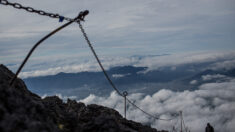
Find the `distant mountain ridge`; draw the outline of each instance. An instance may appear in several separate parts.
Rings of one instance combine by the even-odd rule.
[[[116,86],[122,91],[134,91],[146,93],[152,93],[164,88],[173,90],[177,91],[190,90],[194,90],[198,88],[201,83],[200,82],[193,85],[189,83],[193,80],[202,81],[202,76],[208,74],[212,75],[217,74],[221,74],[227,76],[235,77],[235,69],[229,70],[219,71],[213,70],[193,70],[195,71],[189,70],[193,67],[197,67],[199,69],[200,65],[185,65],[181,66],[178,66],[175,70],[170,67],[163,67],[156,70],[152,70],[145,72],[149,68],[145,67],[125,66],[119,66],[110,68],[107,72],[110,77]],[[106,79],[102,72],[81,72],[77,73],[60,73],[56,75],[43,76],[39,77],[33,77],[24,79],[25,82],[30,89],[35,92],[40,94],[47,93],[62,93],[70,95],[80,95],[80,97],[85,97],[90,94],[107,95],[113,90]],[[205,65],[201,65],[202,68]],[[214,80],[210,80],[211,83]]]

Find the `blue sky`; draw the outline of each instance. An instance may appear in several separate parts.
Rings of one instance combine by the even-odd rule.
[[[86,22],[83,24],[99,56],[118,56],[122,57],[136,55],[176,54],[188,52],[207,51],[221,51],[226,52],[235,50],[235,28],[234,24],[235,18],[235,0],[176,0],[172,1],[168,0],[127,0],[123,1],[117,0],[113,1],[107,0],[94,1],[80,0],[55,0],[51,1],[43,0],[39,1],[33,0],[11,0],[11,2],[17,2],[23,5],[32,7],[50,12],[57,13],[73,18],[82,10],[88,9],[90,13],[86,18]],[[18,64],[23,58],[29,50],[38,40],[49,32],[62,24],[58,20],[30,13],[7,6],[0,5],[0,15],[1,19],[0,24],[0,63],[7,64]],[[85,60],[92,57],[87,45],[84,40],[77,24],[73,24],[68,27],[43,43],[39,47],[30,59],[30,61],[41,62],[60,59],[65,60],[69,58],[77,58],[77,61]],[[27,71],[27,64],[25,69]]]

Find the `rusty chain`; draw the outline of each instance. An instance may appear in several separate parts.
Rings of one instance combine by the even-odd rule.
[[[57,14],[53,13],[49,13],[42,10],[37,10],[31,7],[27,7],[20,5],[22,4],[16,3],[12,3],[7,0],[0,0],[0,4],[8,6],[8,5],[13,7],[17,9],[23,9],[28,12],[32,13],[36,13],[43,16],[47,16],[51,18],[54,18],[59,19],[60,23],[61,22],[64,20],[69,21],[74,21],[72,22],[76,21],[80,21],[79,20],[84,21],[84,20],[82,17],[78,20],[74,20],[74,19],[67,17],[65,17],[56,13]]]

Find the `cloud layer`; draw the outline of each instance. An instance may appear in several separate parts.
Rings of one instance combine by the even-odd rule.
[[[235,80],[232,79],[227,82],[217,83],[207,83],[200,86],[199,90],[193,91],[175,92],[168,90],[161,90],[151,96],[138,93],[129,95],[128,98],[135,101],[135,103],[146,111],[156,116],[160,115],[160,118],[173,118],[172,114],[176,113],[182,110],[183,112],[183,116],[186,126],[193,132],[204,131],[204,130],[208,121],[215,127],[215,131],[220,131],[233,132],[235,129],[235,86]],[[133,120],[141,122],[147,124],[151,124],[151,126],[160,129],[171,130],[174,125],[179,131],[180,126],[179,120],[175,119],[169,122],[167,121],[155,120],[149,117],[140,111],[129,104],[128,105],[127,118]],[[112,92],[109,97],[100,97],[93,95],[91,95],[84,99],[79,101],[89,104],[95,103],[113,108],[119,111],[123,115],[124,106],[123,102],[123,98],[119,96],[114,92]]]
[[[128,65],[135,66],[148,67],[147,71],[155,70],[164,67],[173,67],[170,69],[175,70],[178,66],[188,64],[192,64],[209,63],[205,69],[230,69],[235,68],[234,61],[235,55],[235,51],[226,52],[219,52],[201,52],[185,53],[168,55],[158,56],[134,56],[130,57],[108,56],[101,56],[100,58],[102,63],[106,69],[116,66],[124,66]],[[28,67],[28,71],[27,69],[20,74],[20,77],[24,78],[31,77],[39,76],[54,75],[60,72],[71,73],[75,73],[85,71],[100,71],[99,65],[97,63],[95,59],[91,56],[90,60],[84,59],[81,61],[75,57],[67,59],[62,59],[48,60],[44,62],[38,62],[38,60],[34,60]],[[16,64],[12,67],[10,66],[11,69],[16,68]]]

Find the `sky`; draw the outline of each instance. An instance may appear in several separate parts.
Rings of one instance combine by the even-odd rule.
[[[194,63],[213,62],[210,69],[227,68],[235,68],[235,0],[124,0],[89,0],[55,0],[51,1],[47,0],[8,0],[11,2],[18,2],[25,6],[28,6],[49,12],[56,13],[72,18],[76,17],[80,11],[89,10],[89,14],[82,23],[96,51],[105,67],[106,68],[123,65],[146,66],[151,70],[170,65],[173,69],[179,65]],[[215,126],[216,130],[231,132],[234,130],[235,116],[234,100],[235,95],[234,88],[235,82],[234,78],[230,78],[225,82],[203,83],[198,90],[193,91],[175,92],[164,89],[150,95],[145,96],[140,93],[129,95],[140,107],[153,114],[161,114],[162,118],[169,118],[169,113],[182,110],[187,124],[192,131],[203,131],[208,120]],[[24,78],[36,76],[54,75],[60,72],[68,72],[95,71],[100,70],[86,43],[77,24],[74,23],[56,34],[41,44],[35,51],[22,71],[20,77]],[[53,19],[13,8],[9,6],[0,5],[0,64],[5,64],[15,72],[22,60],[33,45],[44,36],[66,22],[59,23],[57,19]],[[108,97],[99,97],[95,95],[91,95],[81,101],[87,104],[96,103],[114,108],[123,114],[123,108],[122,99],[114,92]],[[139,111],[134,109],[130,106],[127,114],[127,118],[144,123],[151,123],[152,127],[163,129],[168,129],[177,121],[175,120],[169,123],[155,121],[145,116]],[[205,80],[216,78],[228,78],[223,75],[206,75],[201,78]],[[194,79],[191,84],[197,83]],[[144,57],[140,60],[138,56]],[[62,99],[63,94],[59,93]]]
[[[89,15],[85,19],[86,21],[82,23],[89,37],[99,56],[107,56],[124,57],[136,55],[150,55],[173,54],[202,51],[208,52],[221,51],[226,52],[235,50],[235,28],[234,24],[235,18],[235,0],[176,0],[172,1],[168,0],[127,0],[123,1],[117,0],[113,1],[105,0],[96,1],[78,0],[56,0],[50,1],[44,0],[40,1],[32,0],[12,0],[9,2],[17,2],[23,5],[31,7],[49,12],[56,13],[72,18],[76,16],[81,11],[86,9],[90,11]],[[0,5],[0,15],[1,19],[0,24],[0,63],[11,65],[17,64],[18,66],[32,46],[41,38],[54,29],[64,23],[59,23],[57,19],[53,19],[24,11],[15,9],[9,6]],[[77,58],[75,61],[83,63],[83,60],[89,60],[92,56],[77,24],[73,24],[53,36],[41,44],[36,50],[23,70],[29,71],[34,62],[47,62],[53,60],[69,60],[69,58]],[[49,65],[43,67],[46,69],[51,68]],[[15,71],[15,67],[11,69]]]

